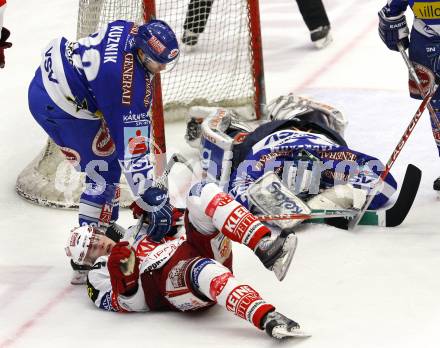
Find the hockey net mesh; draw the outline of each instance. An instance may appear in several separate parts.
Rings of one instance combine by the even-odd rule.
[[[255,119],[254,96],[254,78],[252,72],[252,55],[250,44],[248,0],[223,1],[203,0],[156,0],[156,17],[167,22],[176,33],[182,52],[177,65],[171,72],[162,75],[162,95],[166,121],[184,118],[189,107],[196,105],[233,107],[246,119]],[[16,190],[24,198],[40,205],[65,208],[74,208],[78,206],[79,197],[83,189],[84,175],[75,172],[67,162],[55,144],[50,139],[47,145],[35,159],[22,171],[17,180]],[[144,22],[144,0],[79,0],[79,6],[77,28],[77,38],[84,37],[94,32],[110,21],[118,19],[126,19],[140,24]],[[122,180],[121,189],[121,206],[127,206],[131,201],[131,197]],[[186,29],[187,34],[195,34],[198,42],[194,45],[181,44]]]
[[[177,65],[171,72],[162,74],[162,93],[166,121],[184,118],[186,109],[193,105],[239,107],[244,118],[254,118],[254,84],[252,72],[252,55],[250,47],[249,13],[247,0],[225,1],[201,0],[180,1],[170,0],[156,0],[156,17],[165,21],[173,28],[179,41],[182,52]],[[110,21],[117,19],[126,19],[139,23],[143,22],[143,1],[123,0],[104,0],[98,1],[80,0],[77,32],[79,37],[85,36],[97,30]],[[185,30],[193,36],[197,36],[195,45],[185,45],[182,41]]]

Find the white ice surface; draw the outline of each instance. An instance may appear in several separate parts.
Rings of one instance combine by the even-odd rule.
[[[2,164],[0,192],[0,347],[256,347],[269,347],[278,345],[248,323],[217,307],[201,314],[160,313],[120,315],[97,310],[91,304],[84,288],[69,286],[70,270],[63,249],[68,231],[76,222],[76,212],[44,208],[29,204],[14,193],[16,176],[44,145],[46,136],[33,120],[27,108],[27,87],[40,60],[40,51],[51,38],[61,35],[75,38],[77,0],[9,0],[4,24],[11,30],[14,47],[6,51],[7,67],[0,71],[0,160]],[[393,229],[362,227],[353,233],[322,226],[305,229],[299,233],[299,246],[290,272],[282,283],[277,282],[273,274],[265,270],[250,251],[241,246],[234,246],[236,276],[256,288],[262,296],[313,334],[309,339],[284,341],[283,346],[307,348],[373,348],[438,347],[440,340],[440,277],[440,204],[431,188],[434,178],[440,175],[440,166],[426,114],[421,120],[392,170],[397,179],[401,180],[407,163],[413,162],[424,171],[421,187],[414,207],[403,225]],[[375,155],[386,161],[419,104],[407,96],[406,68],[399,54],[387,50],[377,35],[377,12],[385,1],[356,1],[330,0],[326,2],[333,29],[334,43],[325,50],[317,51],[310,44],[307,30],[299,15],[295,2],[291,0],[262,0],[261,4],[266,86],[268,99],[291,91],[315,97],[345,111],[350,123],[345,136],[353,148]],[[167,126],[168,151],[181,150],[191,156],[195,155],[183,141],[184,126],[180,123]],[[130,214],[125,210],[120,221],[124,224],[130,223]]]

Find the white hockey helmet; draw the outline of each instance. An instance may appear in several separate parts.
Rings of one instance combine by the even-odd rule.
[[[74,263],[78,265],[91,265],[94,260],[89,260],[88,255],[89,247],[93,242],[97,234],[104,234],[94,227],[89,225],[83,225],[85,226],[78,227],[71,230],[65,249],[67,256],[71,258]]]

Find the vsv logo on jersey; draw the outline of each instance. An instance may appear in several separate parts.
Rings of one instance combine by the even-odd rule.
[[[147,156],[141,155],[142,156],[132,157],[128,160],[120,161],[121,168],[122,168],[125,173],[142,171],[146,169],[150,166]]]
[[[53,63],[52,56],[52,52],[53,46],[51,46],[45,53],[44,67],[46,72],[48,73],[48,78],[50,81],[58,84],[59,83],[55,76],[55,74],[52,68]]]

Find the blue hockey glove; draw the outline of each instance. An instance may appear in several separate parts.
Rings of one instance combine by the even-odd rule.
[[[379,35],[387,47],[391,50],[398,51],[397,43],[401,42],[406,50],[409,45],[409,31],[404,13],[402,13],[396,16],[390,16],[389,10],[386,6],[378,13],[379,17]]]
[[[150,187],[141,195],[140,199],[133,203],[130,207],[132,210],[135,218],[139,218],[141,214],[145,214],[147,225],[148,223],[147,234],[153,241],[159,242],[170,230],[172,225],[172,206],[170,205],[167,191],[161,189],[156,187]]]

